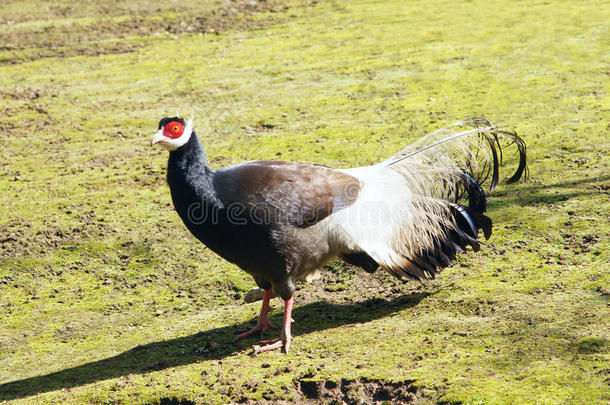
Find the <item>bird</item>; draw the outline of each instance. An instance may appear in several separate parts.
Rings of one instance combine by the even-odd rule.
[[[369,273],[382,269],[397,277],[420,280],[432,278],[444,268],[453,265],[457,253],[480,249],[480,232],[487,240],[492,234],[492,221],[486,214],[487,196],[482,187],[488,182],[490,192],[498,185],[504,149],[516,146],[517,168],[506,183],[514,183],[527,176],[526,143],[516,132],[499,128],[495,123],[483,117],[468,118],[433,132],[408,145],[381,162],[360,167],[341,169],[311,163],[265,160],[249,161],[215,169],[210,167],[206,153],[193,127],[193,116],[187,121],[177,116],[161,118],[150,145],[158,145],[169,151],[167,180],[174,208],[188,230],[201,242],[218,255],[250,274],[259,288],[264,290],[261,310],[255,327],[233,337],[235,342],[256,334],[262,335],[271,325],[268,319],[271,298],[278,295],[284,302],[284,315],[280,338],[266,341],[254,346],[255,354],[277,349],[288,352],[292,342],[291,327],[296,281],[313,279],[330,259],[338,258]]]

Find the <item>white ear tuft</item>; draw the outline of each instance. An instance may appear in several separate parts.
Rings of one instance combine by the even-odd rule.
[[[191,133],[193,130],[193,114],[190,119],[187,122],[184,131],[187,138],[190,137]],[[184,135],[183,136],[184,138]]]

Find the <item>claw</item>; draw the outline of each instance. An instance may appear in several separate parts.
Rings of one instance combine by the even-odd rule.
[[[252,335],[258,332],[260,332],[262,339],[262,336],[265,331],[268,327],[269,326],[268,322],[264,322],[262,325],[258,325],[258,324],[253,328],[246,331],[240,334],[234,336],[231,343],[235,343]]]
[[[281,337],[282,338],[273,340],[260,340],[260,344],[254,345],[252,354],[256,355],[264,352],[281,349],[286,353],[288,353],[290,346],[292,337],[290,331],[291,323],[295,321],[291,317],[293,302],[293,296],[285,302],[284,320]],[[240,340],[261,330],[261,339],[262,337],[262,333],[271,325],[266,318],[267,311],[263,303],[263,308],[256,327],[253,328],[248,331],[236,336],[233,340],[234,342]],[[266,293],[270,294],[271,290],[267,290]]]
[[[286,347],[286,345],[284,341],[280,340],[277,340],[272,343],[268,344],[267,344],[261,347],[262,346],[257,345],[253,346],[254,352],[254,354],[258,354],[269,351],[276,350],[281,348]]]
[[[233,337],[232,343],[235,343],[252,335],[260,331],[261,337],[265,331],[271,324],[268,319],[269,303],[272,293],[271,289],[264,291],[263,302],[258,321],[255,327]]]

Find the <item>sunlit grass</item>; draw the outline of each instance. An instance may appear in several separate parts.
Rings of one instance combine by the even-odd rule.
[[[83,403],[158,402],[165,397],[204,403],[268,398],[289,399],[298,394],[292,380],[305,376],[321,380],[366,377],[395,381],[416,379],[431,401],[474,403],[606,403],[609,353],[609,144],[608,139],[610,10],[604,2],[513,2],[369,1],[361,0],[296,7],[276,15],[277,23],[260,29],[208,34],[108,35],[107,42],[138,45],[128,52],[36,59],[48,49],[0,50],[0,244],[0,385],[0,400]],[[353,303],[380,295],[374,290],[361,297],[350,292],[359,278],[343,276],[323,294],[328,304],[297,301],[292,353],[248,357],[249,342],[230,347],[232,333],[257,316],[258,304],[242,304],[243,291],[255,285],[245,273],[211,253],[190,236],[173,211],[165,179],[166,152],[147,146],[159,119],[177,112],[187,116],[195,112],[195,126],[214,167],[255,159],[301,160],[342,168],[378,162],[418,136],[468,116],[484,115],[520,133],[527,141],[531,176],[526,183],[500,187],[490,201],[489,214],[496,224],[493,236],[481,253],[462,255],[458,265],[427,284],[408,283],[400,287],[403,294],[430,292],[425,298],[363,306]],[[50,23],[34,12],[32,19],[8,30],[25,32]],[[81,13],[56,18],[63,28],[66,18],[96,18],[96,8],[85,7]],[[325,288],[318,283],[301,290],[296,299]],[[69,56],[76,46],[99,47],[99,43],[65,44]],[[207,354],[196,351],[214,341],[220,346]],[[33,60],[16,64],[5,63],[22,54]],[[5,23],[16,2],[0,12]],[[241,393],[243,384],[253,382],[259,386]]]

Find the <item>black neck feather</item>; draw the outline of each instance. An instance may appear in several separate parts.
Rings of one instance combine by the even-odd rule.
[[[170,152],[168,164],[167,180],[170,188],[174,204],[179,213],[182,216],[181,210],[188,209],[188,207],[194,203],[210,204],[214,205],[218,202],[212,185],[213,175],[213,170],[208,166],[206,154],[195,132],[193,131],[188,142],[177,150]]]

